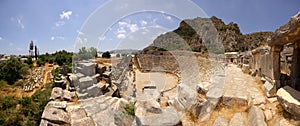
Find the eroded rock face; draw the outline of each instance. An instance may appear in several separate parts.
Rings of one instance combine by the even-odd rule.
[[[286,87],[280,88],[277,92],[277,98],[282,107],[288,112],[295,116],[296,117],[300,118],[300,92],[299,92],[292,88],[288,86],[284,86]]]

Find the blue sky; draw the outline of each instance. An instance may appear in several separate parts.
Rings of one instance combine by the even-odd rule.
[[[166,2],[154,2],[150,4],[146,2],[136,3],[136,1],[120,0],[114,0],[110,1],[102,0],[29,0],[24,1],[16,0],[0,0],[0,54],[28,54],[29,43],[32,39],[38,47],[41,54],[47,52],[52,53],[58,50],[63,50],[74,51],[78,42],[84,43],[93,42],[99,50],[103,51],[109,49],[113,49],[119,46],[134,45],[140,48],[144,46],[139,43],[141,41],[148,45],[158,35],[176,28],[181,18],[186,16],[181,16],[177,17],[178,15],[190,13],[188,8],[178,1],[184,2],[188,0],[178,0],[170,3]],[[300,0],[291,0],[289,1],[283,0],[217,0],[194,0],[195,5],[202,9],[205,14],[192,14],[186,18],[197,16],[210,17],[214,15],[220,18],[226,23],[233,21],[237,23],[243,33],[249,33],[259,31],[272,31],[289,21],[290,17],[296,14],[300,9]],[[137,11],[131,8],[144,8],[148,11],[149,6],[157,6],[156,11],[160,8],[172,9],[172,7],[178,9],[173,14],[165,13],[166,9],[160,12],[145,11],[144,13],[134,13],[123,15],[124,8],[131,11]],[[111,7],[114,5],[108,4],[114,2],[117,8]],[[93,23],[88,25],[97,20],[101,24]],[[105,11],[100,8],[110,8]],[[115,15],[119,16],[118,19],[113,16]],[[179,9],[178,5],[184,6]],[[111,24],[105,22],[113,21]],[[133,36],[144,36],[139,38]]]

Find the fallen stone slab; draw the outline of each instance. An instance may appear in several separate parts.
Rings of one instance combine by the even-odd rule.
[[[215,120],[212,126],[228,126],[228,120],[222,117],[218,116]]]
[[[258,107],[254,106],[253,105],[250,109],[248,116],[249,122],[250,120],[250,125],[253,126],[267,126],[267,125],[265,121],[265,117],[263,111]]]
[[[249,103],[249,99],[250,99],[247,91],[243,90],[229,89],[227,89],[224,93],[222,99],[222,101],[225,105],[230,106],[231,106],[236,103],[242,105],[247,105]]]
[[[288,112],[296,117],[300,118],[300,92],[294,89],[289,86],[284,86],[286,87],[280,88],[277,92],[277,98],[281,106]]]
[[[61,126],[58,124],[56,124],[48,121],[44,119],[41,119],[41,121],[39,125],[40,126]]]
[[[95,126],[96,125],[92,118],[90,117],[84,117],[86,118],[82,118],[77,120],[72,121],[71,125],[74,126]]]

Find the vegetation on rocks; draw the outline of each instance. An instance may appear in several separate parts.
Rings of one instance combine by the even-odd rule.
[[[130,115],[134,116],[135,114],[134,104],[126,104],[124,108],[125,112],[129,115]]]
[[[51,94],[52,88],[50,85],[43,90],[38,90],[32,97],[28,97],[18,98],[14,96],[0,96],[0,124],[4,126],[18,126],[22,125],[31,126],[38,126],[41,120],[41,116],[43,112],[44,108],[48,102]]]

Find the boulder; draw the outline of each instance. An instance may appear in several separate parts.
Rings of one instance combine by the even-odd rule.
[[[245,120],[245,119],[242,115],[242,113],[235,113],[231,119],[230,118],[229,126],[245,126],[246,125]]]
[[[265,117],[263,112],[259,107],[253,106],[252,106],[249,111],[248,118],[250,122],[250,125],[253,126],[267,126],[266,122],[265,121]]]
[[[50,100],[60,99],[61,98],[63,93],[62,88],[58,87],[54,87],[52,90],[50,98]]]
[[[222,117],[218,116],[215,120],[212,126],[228,126],[228,120]]]
[[[89,97],[95,97],[101,95],[102,93],[99,87],[95,85],[92,86],[87,88],[87,92]]]
[[[154,100],[149,100],[151,101],[138,101],[135,106],[136,125],[153,125],[157,126],[172,125],[176,125],[180,123],[181,121],[179,116],[176,111],[173,107],[160,108],[159,103]]]
[[[80,69],[77,70],[86,76],[91,76],[95,75],[96,65],[95,63],[80,63],[77,65],[80,65],[78,66],[82,68]]]
[[[300,92],[294,89],[289,86],[284,86],[286,87],[280,88],[277,92],[277,98],[282,107],[288,112],[296,117],[300,118]]]
[[[70,124],[70,118],[69,116],[64,110],[56,108],[50,106],[46,106],[42,115],[42,119],[46,120],[53,123],[60,124]]]
[[[266,81],[263,86],[263,89],[267,97],[271,97],[275,96],[276,92],[276,85],[271,83],[268,81]]]
[[[91,77],[87,76],[88,77],[80,78],[79,81],[79,86],[81,92],[82,90],[87,88],[93,85],[93,81]]]
[[[63,90],[63,98],[68,101],[71,100],[72,97],[71,96],[70,91],[66,90]]]

